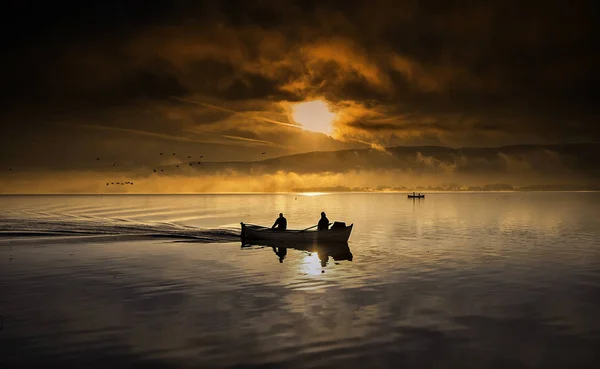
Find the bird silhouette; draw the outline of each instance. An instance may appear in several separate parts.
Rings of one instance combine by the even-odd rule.
[[[163,172],[162,168],[160,171],[161,172]]]
[[[192,166],[192,163],[190,163],[189,166]]]
[[[109,184],[110,183],[106,183],[107,187]]]
[[[116,166],[116,161],[114,161],[112,165],[112,166]]]
[[[155,169],[152,171],[155,173],[158,171]]]
[[[176,155],[176,153],[171,154],[174,155]]]
[[[203,158],[203,156],[200,156],[200,158]]]
[[[111,185],[114,185],[114,182],[111,182]]]
[[[201,164],[201,162],[198,162],[198,164]]]
[[[160,154],[161,155],[163,155],[162,151]]]
[[[191,159],[191,156],[188,156],[188,159]]]
[[[266,152],[262,152],[261,156],[262,155],[266,155]]]
[[[179,167],[179,165],[176,165],[176,167]]]
[[[100,160],[99,156],[97,159],[96,157],[96,160]]]
[[[9,171],[12,171],[12,168],[9,168]]]

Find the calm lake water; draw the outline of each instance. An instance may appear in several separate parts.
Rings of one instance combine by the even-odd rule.
[[[600,193],[467,193],[429,194],[422,200],[408,200],[404,194],[380,193],[309,195],[286,194],[260,195],[123,196],[0,196],[0,313],[3,319],[0,334],[0,367],[162,367],[383,368],[558,368],[597,367],[600,363]],[[328,259],[324,267],[318,253],[289,249],[282,263],[271,247],[242,248],[237,238],[240,221],[270,226],[280,211],[288,218],[288,228],[305,228],[316,224],[323,209],[330,219],[355,224],[349,243],[353,261]]]

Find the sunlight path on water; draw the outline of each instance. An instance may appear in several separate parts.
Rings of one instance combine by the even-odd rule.
[[[347,194],[304,196],[297,194],[266,195],[59,197],[0,197],[0,313],[5,318],[0,336],[1,358],[11,367],[38,367],[57,362],[71,367],[185,367],[380,368],[485,367],[540,368],[595,367],[600,336],[600,320],[597,313],[600,293],[600,194],[584,193],[428,194],[426,200],[408,200],[404,194]],[[330,251],[264,247],[239,247],[239,221],[270,226],[280,211],[284,213],[291,228],[302,229],[315,224],[324,210],[330,220],[355,224],[347,249]]]

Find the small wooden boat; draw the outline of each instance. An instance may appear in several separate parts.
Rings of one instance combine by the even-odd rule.
[[[419,194],[411,195],[413,194],[408,194],[407,197],[410,198],[423,198],[426,196],[423,194]]]
[[[266,227],[255,225],[241,223],[241,235],[242,241],[274,241],[280,243],[315,243],[323,242],[328,243],[343,242],[347,242],[350,236],[354,224],[346,227],[345,223],[337,222],[328,230],[317,231],[315,230],[287,230],[283,231]]]

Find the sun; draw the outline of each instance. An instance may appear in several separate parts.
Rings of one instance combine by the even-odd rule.
[[[337,115],[331,111],[327,103],[322,100],[314,100],[312,101],[304,102],[295,104],[292,108],[292,117],[295,122],[300,124],[305,130],[322,133],[329,135],[333,132],[333,123]]]

